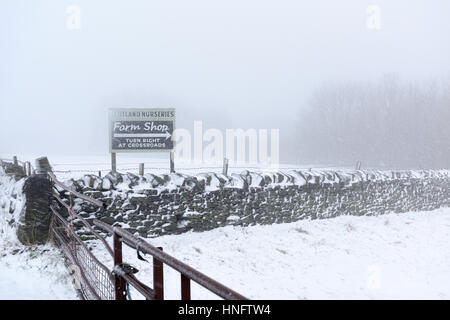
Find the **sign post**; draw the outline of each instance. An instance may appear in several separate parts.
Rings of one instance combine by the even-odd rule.
[[[110,151],[112,158],[112,171],[116,172],[116,153],[135,152],[173,152],[174,148],[173,135],[175,128],[175,108],[169,108],[136,109],[126,108],[113,108],[109,110]]]

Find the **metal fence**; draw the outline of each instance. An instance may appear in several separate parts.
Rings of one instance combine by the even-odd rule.
[[[115,298],[114,291],[114,285],[110,278],[111,271],[95,257],[86,245],[75,232],[73,223],[75,219],[79,219],[85,222],[85,220],[74,213],[70,207],[66,207],[68,215],[67,219],[62,216],[57,210],[53,204],[51,207],[54,217],[51,230],[54,237],[54,241],[64,254],[71,264],[77,267],[77,270],[71,270],[77,272],[79,283],[78,289],[84,299],[110,300]],[[54,197],[62,202],[58,197]]]
[[[186,300],[191,300],[191,280],[224,299],[237,300],[243,300],[247,298],[196,270],[166,253],[160,248],[154,247],[143,239],[135,236],[118,226],[112,226],[94,218],[93,225],[113,236],[113,248],[111,248],[105,239],[82,217],[74,212],[71,203],[67,203],[59,197],[56,190],[51,208],[54,215],[51,230],[55,242],[72,265],[76,266],[79,272],[80,284],[79,288],[81,295],[84,299],[111,300],[127,300],[127,286],[131,285],[148,300],[164,300],[164,265],[171,267],[180,273],[181,289],[181,299]],[[136,278],[134,268],[123,262],[122,251],[123,243],[139,252],[153,256],[153,288],[148,286]],[[100,240],[114,260],[114,266],[111,270],[99,261],[75,232],[74,223],[80,221],[90,233]],[[101,211],[105,209],[105,205],[100,201],[81,194],[60,182],[53,173],[49,172],[49,178],[54,184],[73,195],[99,207]]]

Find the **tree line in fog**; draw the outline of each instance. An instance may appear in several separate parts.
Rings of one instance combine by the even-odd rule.
[[[401,80],[394,75],[388,75],[374,82],[352,82],[327,84],[317,89],[312,96],[305,111],[301,113],[297,129],[297,140],[300,146],[299,155],[302,162],[338,165],[347,165],[361,161],[364,166],[384,168],[450,168],[450,78],[413,82]]]

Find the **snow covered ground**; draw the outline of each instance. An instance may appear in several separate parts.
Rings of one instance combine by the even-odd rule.
[[[450,209],[442,209],[429,212],[416,212],[365,217],[345,216],[327,220],[301,221],[293,223],[266,226],[238,227],[226,227],[202,233],[189,233],[173,236],[164,236],[148,241],[154,245],[163,247],[165,251],[251,299],[450,299],[450,252],[448,248],[450,241]],[[178,273],[166,266],[164,278],[166,299],[180,299],[180,279]],[[135,250],[127,249],[124,255],[126,261],[142,270],[136,276],[147,283],[152,284],[151,264],[137,260]],[[215,299],[216,297],[199,286],[193,285],[193,299]],[[95,252],[111,265],[109,257],[98,245]],[[133,298],[138,298],[138,293],[132,292]]]
[[[23,197],[21,191],[23,180],[16,183],[13,179],[4,175],[1,167],[0,169],[0,300],[11,299],[77,299],[75,291],[69,283],[69,276],[63,262],[62,256],[58,250],[50,245],[27,247],[21,244],[16,237],[15,230],[20,211],[23,205]]]
[[[55,248],[49,245],[42,246],[26,247],[16,242],[9,243],[1,239],[0,244],[0,300],[24,299],[27,300],[69,300],[78,299],[74,289],[69,282],[70,278],[64,263],[60,252]]]
[[[251,299],[450,299],[450,249],[450,208],[427,212],[416,212],[365,217],[345,216],[326,220],[302,221],[286,224],[246,227],[225,227],[202,233],[191,233],[148,239],[154,245],[163,247],[165,251]],[[76,295],[68,280],[69,276],[64,266],[61,254],[49,245],[27,248],[19,243],[15,236],[14,224],[9,224],[11,217],[17,218],[23,202],[20,192],[22,182],[14,183],[0,172],[0,299],[77,299]],[[150,264],[137,260],[135,251],[128,248],[124,251],[125,260],[142,270],[136,275],[147,284],[152,284],[152,269]],[[166,266],[165,271],[165,297],[171,299],[180,299],[180,279],[178,273]],[[217,297],[200,287],[192,283],[193,299],[213,299]],[[111,259],[98,243],[94,243],[94,252],[109,266],[113,265]],[[138,293],[132,291],[133,298],[139,298]]]

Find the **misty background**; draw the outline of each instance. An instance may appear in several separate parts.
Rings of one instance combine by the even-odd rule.
[[[449,167],[450,77],[450,2],[442,0],[426,0],[366,1],[362,0],[282,1],[255,0],[241,1],[174,0],[162,1],[138,0],[127,1],[99,0],[1,0],[0,5],[0,155],[25,154],[108,155],[107,109],[111,107],[133,107],[137,108],[172,107],[177,109],[177,127],[191,129],[195,120],[202,120],[204,128],[280,129],[280,159],[282,163],[309,164],[352,165],[358,160],[369,166],[416,168]],[[67,8],[74,5],[81,9],[81,29],[67,29]],[[369,4],[381,8],[381,28],[374,30],[367,27]]]

